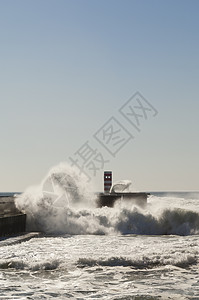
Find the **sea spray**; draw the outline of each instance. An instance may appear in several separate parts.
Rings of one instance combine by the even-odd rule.
[[[27,230],[36,230],[48,233],[60,234],[64,233],[77,234],[94,233],[100,230],[99,222],[95,224],[97,219],[94,220],[91,208],[95,206],[94,195],[84,176],[79,174],[79,171],[75,168],[73,168],[64,163],[52,168],[47,176],[39,186],[28,188],[23,194],[16,198],[16,207],[27,214]]]
[[[167,197],[149,197],[147,206],[144,209],[134,204],[130,201],[118,201],[113,208],[104,207],[97,208],[92,186],[86,182],[86,178],[79,174],[79,170],[64,163],[52,168],[47,176],[39,186],[33,187],[26,190],[23,194],[16,198],[16,206],[22,211],[27,214],[27,231],[40,231],[45,233],[54,234],[130,234],[157,235],[164,235],[173,234],[182,235],[199,234],[199,211],[194,208],[183,207],[183,198],[181,201]]]

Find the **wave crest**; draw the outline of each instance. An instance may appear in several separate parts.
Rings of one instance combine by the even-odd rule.
[[[199,212],[173,207],[169,208],[163,206],[161,198],[157,198],[154,202],[150,199],[148,204],[144,210],[131,204],[130,200],[121,204],[117,204],[112,208],[105,207],[101,208],[96,208],[95,197],[86,181],[84,177],[79,175],[79,171],[65,164],[61,164],[51,170],[40,186],[29,189],[15,200],[17,208],[27,214],[27,231],[39,231],[52,234],[131,234],[158,235],[165,235],[169,234],[178,235],[190,235],[199,233]]]
[[[195,256],[191,255],[187,255],[183,257],[176,256],[172,257],[173,256],[157,256],[151,257],[143,256],[139,258],[132,259],[124,257],[111,257],[107,259],[99,259],[95,260],[95,259],[82,258],[78,260],[77,265],[80,267],[92,267],[96,266],[111,267],[132,267],[138,269],[152,268],[162,266],[170,265],[182,268],[186,268],[191,265],[197,263],[197,259]]]

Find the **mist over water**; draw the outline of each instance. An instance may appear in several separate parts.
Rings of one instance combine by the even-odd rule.
[[[134,205],[131,201],[125,202],[118,201],[113,208],[104,207],[100,208],[96,208],[96,196],[93,192],[94,188],[90,186],[76,168],[68,166],[67,164],[63,163],[51,169],[49,173],[39,186],[28,188],[23,194],[16,198],[16,205],[19,209],[27,214],[27,231],[39,231],[50,234],[79,234],[101,234],[99,235],[126,234],[161,235],[171,234],[184,235],[193,235],[199,233],[199,211],[197,208],[197,200],[191,199],[189,206],[185,205],[182,198],[172,197],[167,194],[167,197],[149,196],[148,202],[145,209]]]

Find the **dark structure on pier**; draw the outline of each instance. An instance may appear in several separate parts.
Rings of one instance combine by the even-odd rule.
[[[14,200],[14,196],[12,197],[0,197],[0,237],[4,236],[13,235],[20,233],[25,232],[26,226],[26,215],[22,213],[16,208]]]
[[[127,189],[131,183],[131,182],[127,180],[128,181],[119,182],[114,185],[112,185],[112,171],[105,171],[104,174],[104,193],[99,193],[97,199],[97,206],[100,207],[106,206],[109,207],[113,207],[116,202],[120,201],[121,203],[124,202],[129,201],[133,204],[143,207],[147,204],[147,198],[149,194],[150,193],[142,192],[130,192],[126,191],[126,187]],[[121,191],[116,191],[116,190],[119,186]]]
[[[120,192],[122,193],[108,193],[110,194],[101,193],[98,195],[97,206],[100,207],[106,206],[109,207],[113,207],[116,202],[117,201],[124,202],[129,201],[133,204],[137,205],[141,207],[145,207],[147,203],[147,199],[148,193],[142,192],[134,192],[136,193],[128,192],[124,193]]]

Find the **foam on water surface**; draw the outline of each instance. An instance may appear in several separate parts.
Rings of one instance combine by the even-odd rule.
[[[143,297],[161,297],[158,299],[174,299],[180,296],[180,299],[189,299],[188,296],[197,295],[199,291],[198,276],[198,236],[187,237],[173,236],[161,236],[163,237],[130,235],[126,236],[106,235],[102,236],[98,235],[78,235],[68,236],[55,237],[45,236],[32,239],[19,245],[19,244],[6,246],[1,248],[0,259],[0,268],[3,276],[0,280],[0,286],[8,287],[12,286],[12,290],[6,292],[10,297],[9,299],[20,299],[22,292],[27,296],[30,294],[34,297],[53,297],[62,299],[72,296],[76,299],[80,298],[87,299],[115,299],[118,297],[134,297],[140,295]],[[1,295],[5,295],[0,287]]]
[[[0,282],[0,290],[2,299],[24,299],[28,298],[39,299],[43,298],[72,299],[108,299],[112,300],[121,299],[198,299],[199,295],[198,265],[199,261],[199,244],[198,240],[199,222],[198,194],[173,194],[150,196],[145,210],[129,202],[117,202],[113,208],[103,207],[98,209],[95,205],[95,196],[83,177],[74,169],[63,164],[52,169],[47,176],[39,186],[29,189],[16,200],[17,207],[27,213],[29,230],[43,231],[43,235],[20,244],[2,246],[0,254],[0,267],[1,271]]]

